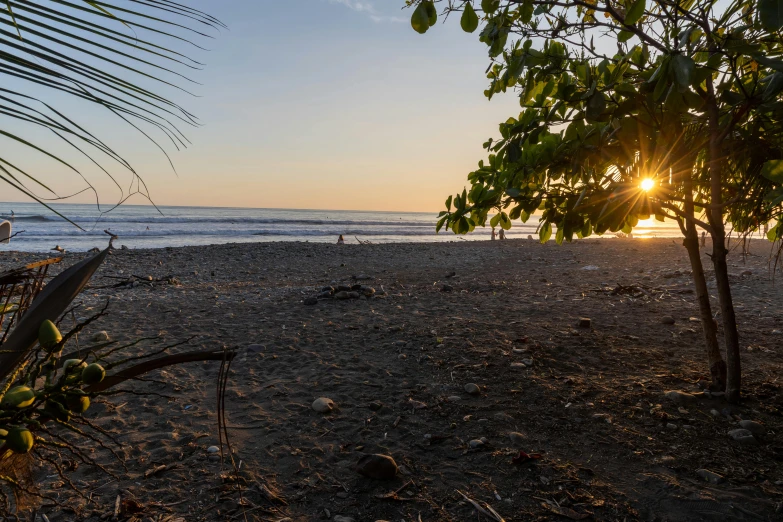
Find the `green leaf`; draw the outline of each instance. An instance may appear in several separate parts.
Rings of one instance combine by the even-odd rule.
[[[501,214],[499,213],[497,214],[491,218],[490,222],[490,226],[493,228],[497,227],[499,222],[501,218]]]
[[[660,66],[665,68],[661,73],[656,83],[653,93],[653,100],[656,101],[660,100],[660,99],[667,90],[669,86],[668,70],[668,62]]]
[[[448,214],[440,219],[439,219],[436,226],[436,233],[440,233],[439,232],[445,223],[448,219]]]
[[[482,0],[481,5],[482,9],[485,13],[490,14],[497,10],[500,4],[500,0]]]
[[[427,13],[429,26],[434,26],[437,22],[437,10],[434,5],[433,1],[424,1],[423,4],[425,7]]]
[[[766,235],[769,241],[774,241],[778,239],[779,234],[783,234],[783,224],[778,223],[778,225],[769,229]]]
[[[632,31],[625,30],[621,30],[618,35],[617,37],[619,42],[625,42],[629,40],[629,39],[635,35]]]
[[[559,226],[558,225],[556,236],[556,242],[559,246],[563,243],[564,237],[564,228]]]
[[[695,65],[695,63],[692,58],[682,55],[675,55],[672,59],[671,63],[676,81],[681,88],[687,88],[692,82]]]
[[[761,175],[767,179],[779,184],[783,184],[783,160],[768,160],[763,166],[761,170]]]
[[[627,25],[632,25],[636,24],[643,15],[645,11],[646,5],[646,0],[636,0],[630,7],[627,12],[625,18],[624,23]]]
[[[510,220],[508,215],[504,212],[500,212],[500,226],[505,230],[509,230],[512,226],[511,220]]]
[[[447,209],[450,211],[452,206],[452,201],[453,197],[450,195],[447,199],[445,203]]]
[[[777,31],[783,28],[783,0],[759,0],[758,5],[760,20],[765,29],[772,31]]]
[[[552,232],[552,228],[550,223],[544,223],[541,227],[539,233],[540,241],[543,245],[551,238]]]
[[[770,100],[776,97],[783,89],[783,73],[779,72],[775,72],[774,74],[769,77],[766,87],[763,94],[763,99],[766,101]]]
[[[586,105],[586,118],[592,121],[596,121],[600,118],[606,107],[606,102],[604,94],[600,92],[596,92],[588,101]]]
[[[528,24],[532,19],[534,9],[533,0],[524,0],[520,12],[520,16],[523,23]]]
[[[421,2],[414,11],[411,18],[411,25],[414,30],[420,34],[426,33],[430,26],[429,21],[429,17],[426,6]]]
[[[463,13],[461,17],[460,23],[463,30],[468,33],[473,33],[477,29],[479,24],[479,20],[477,15],[470,2],[468,2],[465,6]]]

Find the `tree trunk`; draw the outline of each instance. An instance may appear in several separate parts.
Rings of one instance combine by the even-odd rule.
[[[692,269],[692,273],[700,310],[700,315],[711,377],[711,383],[710,390],[715,391],[725,391],[726,387],[727,373],[726,363],[723,359],[717,337],[716,323],[713,318],[708,290],[702,262],[700,255],[698,234],[694,226],[690,223],[687,228],[687,233],[683,244],[688,252]]]
[[[723,175],[725,163],[722,153],[721,141],[725,135],[721,129],[720,118],[713,81],[711,76],[706,82],[708,97],[706,105],[709,118],[709,127],[710,137],[708,153],[708,161],[710,181],[710,207],[707,213],[710,224],[713,243],[713,254],[712,258],[716,279],[724,331],[724,339],[726,346],[727,375],[726,396],[728,401],[734,403],[739,402],[741,390],[741,369],[739,347],[739,338],[728,276],[726,238],[723,216],[724,209],[723,200]]]
[[[713,236],[713,262],[718,290],[721,313],[724,329],[724,338],[726,346],[727,377],[726,386],[726,396],[728,401],[734,403],[739,402],[741,391],[741,365],[739,347],[739,338],[730,286],[726,259],[728,252],[725,246],[725,237],[719,236]]]

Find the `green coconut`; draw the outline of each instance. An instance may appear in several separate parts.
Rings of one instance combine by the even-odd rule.
[[[73,384],[78,383],[81,379],[82,370],[88,366],[83,360],[77,359],[68,359],[63,365],[63,371],[66,376],[66,384]]]
[[[90,385],[97,384],[104,380],[106,374],[105,370],[101,365],[96,363],[92,363],[87,366],[82,370],[81,377],[82,381],[86,384]]]
[[[84,368],[87,366],[87,363],[80,359],[67,359],[63,364],[63,369],[65,373],[71,373]]]
[[[5,440],[5,445],[15,453],[22,454],[28,453],[32,448],[34,444],[34,438],[32,433],[26,428],[10,428],[7,432]]]
[[[40,345],[46,350],[50,350],[57,346],[62,340],[62,335],[54,323],[49,320],[45,320],[41,325],[39,329],[39,333],[38,337]]]
[[[66,400],[66,405],[68,410],[75,413],[84,413],[90,407],[90,398],[82,390],[74,390],[68,393]]]
[[[27,386],[22,385],[13,387],[7,391],[0,402],[0,406],[1,406],[7,409],[14,408],[26,408],[33,404],[36,396],[34,390]]]

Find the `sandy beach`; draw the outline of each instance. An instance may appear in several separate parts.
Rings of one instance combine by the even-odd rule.
[[[270,243],[114,251],[80,299],[76,316],[93,314],[109,299],[111,312],[81,338],[103,331],[122,341],[151,337],[138,351],[196,337],[178,350],[223,346],[240,351],[232,365],[226,400],[231,448],[240,467],[238,477],[226,456],[207,452],[218,443],[215,390],[219,363],[196,363],[155,372],[126,388],[160,395],[109,397],[89,410],[121,443],[129,478],[118,480],[74,462],[68,475],[88,498],[77,497],[55,475],[43,477],[43,490],[71,500],[72,511],[44,507],[50,521],[113,519],[118,494],[122,502],[121,520],[156,521],[454,521],[480,520],[470,499],[508,520],[780,520],[783,497],[783,291],[769,269],[770,243],[754,242],[745,260],[736,249],[729,258],[743,351],[744,403],[736,408],[709,394],[686,406],[666,399],[665,391],[702,392],[708,375],[687,253],[677,240],[585,240],[561,246],[521,240],[426,244],[336,245],[305,243]],[[365,454],[391,455],[400,471],[390,480],[369,479],[357,473],[356,465]],[[373,296],[303,304],[326,286],[359,284],[374,289]],[[739,444],[727,435],[743,418],[761,422],[767,430],[756,445]],[[0,251],[0,271],[43,256]],[[326,414],[313,411],[312,402],[321,397],[333,400],[337,409]],[[64,266],[86,256],[67,254]],[[94,453],[108,462],[111,457],[98,448]]]

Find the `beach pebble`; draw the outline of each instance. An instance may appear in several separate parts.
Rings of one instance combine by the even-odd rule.
[[[661,317],[660,321],[662,324],[671,325],[675,324],[675,319],[671,316],[665,316]]]
[[[665,397],[673,402],[677,404],[686,404],[695,402],[698,396],[681,391],[671,390],[665,392]]]
[[[705,469],[697,469],[696,472],[697,475],[704,480],[712,484],[719,484],[725,481],[725,478],[721,475],[712,471]]]
[[[377,291],[373,288],[368,286],[363,286],[359,289],[363,295],[367,297],[373,296],[376,292]]]
[[[336,291],[339,292],[347,292],[351,290],[351,286],[350,286],[342,284],[336,287]]]
[[[100,331],[93,336],[92,339],[93,342],[108,342],[110,339],[109,334],[105,331]]]
[[[304,298],[303,304],[306,305],[310,306],[315,305],[319,302],[318,301],[317,297],[309,297],[305,299]]]
[[[427,408],[427,404],[423,402],[411,399],[410,398],[408,404],[415,409],[423,409]]]
[[[460,396],[453,395],[451,396],[450,396],[446,399],[450,402],[458,402],[462,399],[461,398]]]
[[[348,297],[352,299],[355,299],[360,297],[360,296],[359,292],[355,291],[351,291],[349,292],[348,293]]]
[[[445,284],[441,287],[441,291],[446,292],[451,292],[454,290],[453,286],[446,284]]]
[[[529,367],[533,366],[534,362],[533,359],[522,359],[522,363],[526,366]]]
[[[473,383],[467,383],[469,384],[465,384],[464,388],[465,392],[471,395],[479,395],[481,391],[479,386]]]
[[[214,454],[219,453],[220,450],[218,446],[211,446],[207,448],[207,452],[211,454]]]
[[[356,471],[360,474],[366,477],[381,480],[394,478],[398,472],[398,466],[392,457],[380,454],[371,454],[362,456],[356,466]]]
[[[407,355],[403,353],[402,353],[398,355],[398,359],[401,360],[403,360],[407,358]]]
[[[521,446],[525,444],[527,439],[525,435],[521,433],[517,432],[509,432],[508,436],[514,446]]]
[[[513,362],[509,365],[513,368],[525,368],[528,366],[521,362]]]
[[[355,522],[355,519],[352,517],[339,515],[335,515],[333,519],[332,518],[333,522]]]
[[[718,410],[714,409],[712,409],[711,408],[710,413],[713,417],[720,417],[721,415],[721,414]]]
[[[330,291],[321,291],[317,296],[318,299],[328,299],[333,297],[333,293]]]
[[[334,298],[336,299],[343,300],[351,298],[348,291],[342,291],[342,290],[335,293]]]
[[[591,320],[592,319],[583,317],[578,319],[577,326],[581,328],[590,328],[591,326]]]
[[[382,402],[380,401],[372,401],[374,402],[370,402],[368,406],[370,410],[375,411],[379,411],[383,406]]]
[[[728,435],[736,441],[745,444],[753,444],[758,443],[749,430],[740,428],[740,429],[729,430]]]
[[[760,423],[755,421],[749,420],[742,420],[738,423],[740,427],[748,431],[753,435],[759,437],[763,437],[766,433],[766,428]]]
[[[326,286],[321,288],[321,293],[327,293],[331,294],[334,293],[335,289],[331,286]]]
[[[486,443],[482,440],[478,439],[474,439],[470,441],[469,442],[469,447],[472,449],[477,449],[483,447]]]
[[[312,409],[319,413],[328,413],[332,411],[336,408],[336,404],[332,400],[328,398],[321,397],[315,400],[312,404]]]

